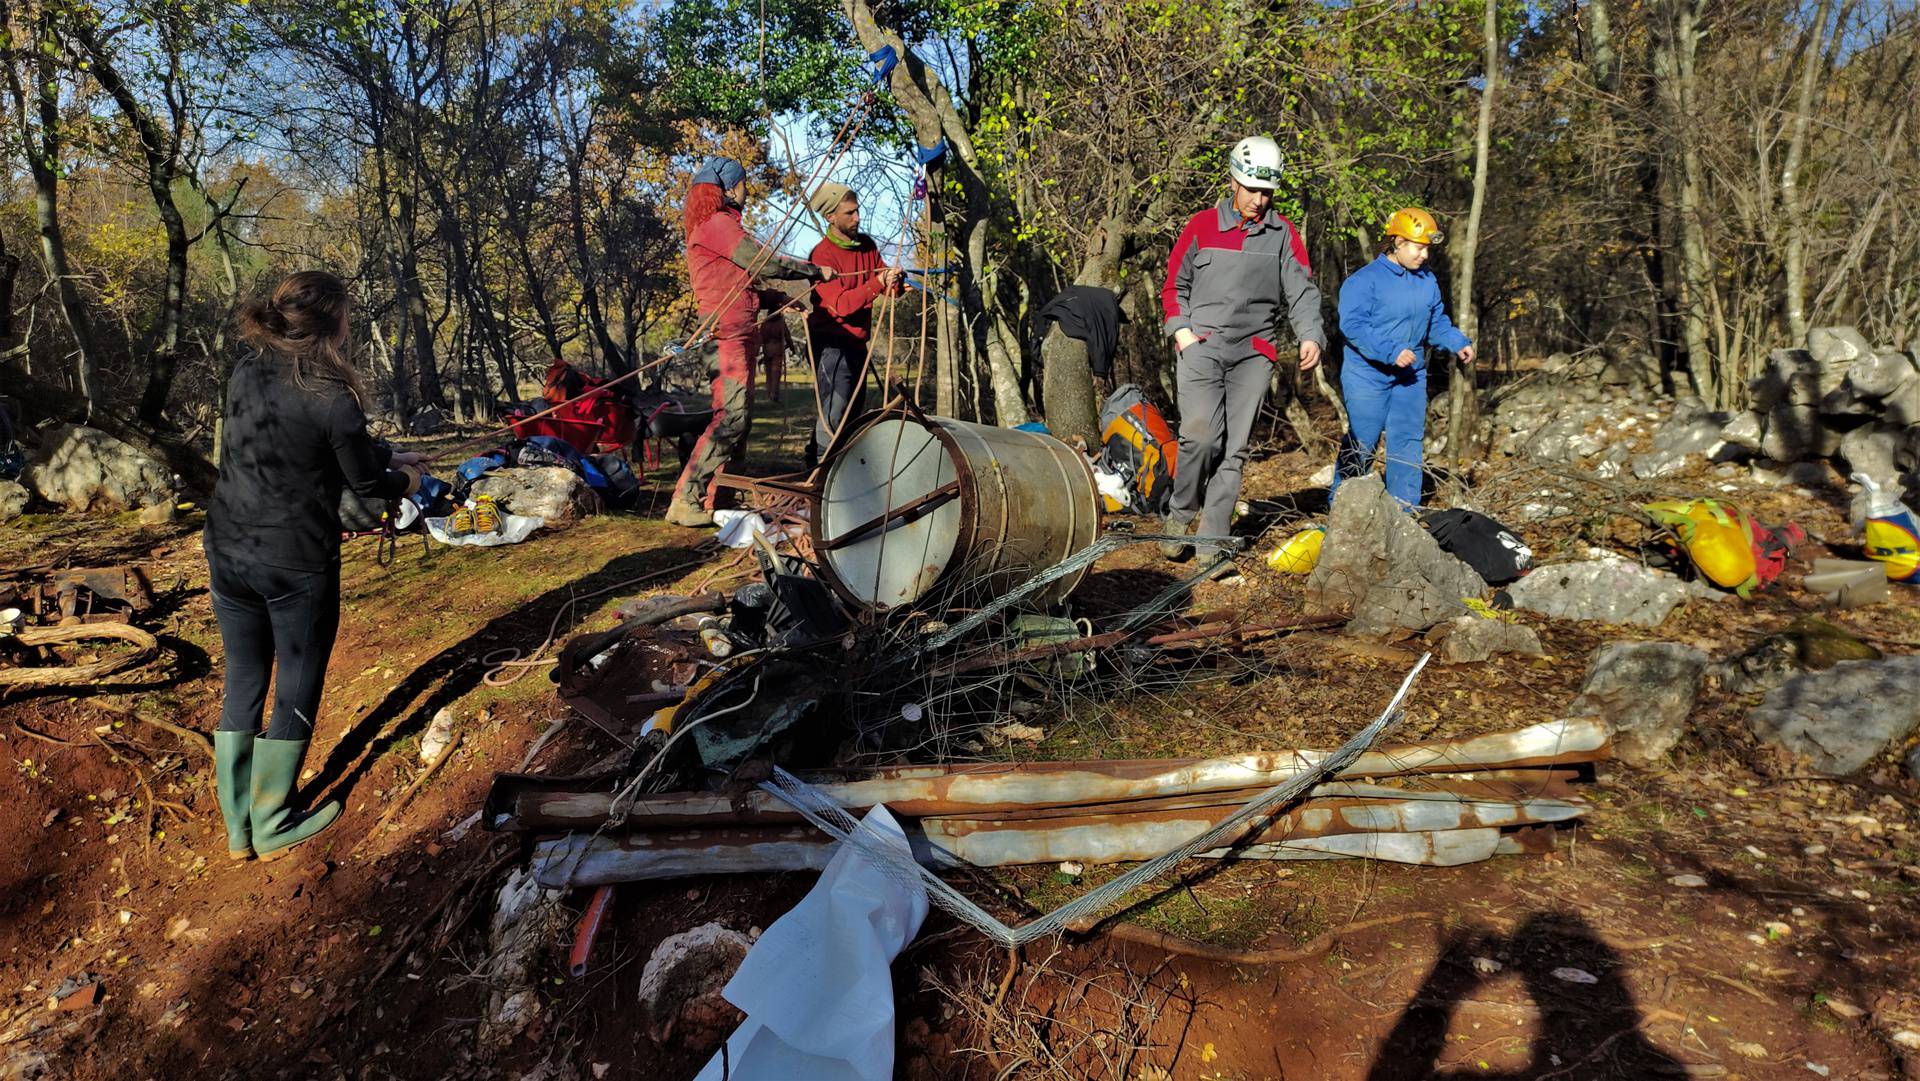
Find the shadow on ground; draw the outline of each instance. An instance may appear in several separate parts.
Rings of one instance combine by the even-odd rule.
[[[551,638],[554,646],[571,634],[596,606],[572,603],[575,598],[666,570],[696,557],[690,548],[666,546],[615,557],[593,573],[554,588],[493,619],[417,666],[357,723],[333,749],[307,790],[344,800],[364,774],[393,745],[424,729],[435,711],[458,700],[480,686],[490,668],[481,659],[496,651],[518,650],[520,656],[530,656]],[[425,699],[408,710],[424,693]],[[525,678],[544,678],[536,673]]]
[[[1516,1081],[1548,1077],[1569,1079],[1642,1078],[1684,1073],[1684,1065],[1642,1036],[1643,1017],[1624,979],[1625,961],[1580,916],[1564,912],[1535,913],[1510,935],[1468,930],[1451,935],[1422,986],[1383,1043],[1368,1075],[1368,1081],[1420,1081],[1431,1078],[1489,1078]],[[1455,1016],[1488,982],[1509,979],[1509,973],[1522,980],[1539,1019],[1528,1065],[1517,1070],[1497,1072],[1467,1064],[1455,1069],[1443,1069],[1440,1063]],[[1504,969],[1487,975],[1475,966],[1476,957],[1498,961]]]

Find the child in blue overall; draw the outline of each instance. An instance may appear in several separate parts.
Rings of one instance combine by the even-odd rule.
[[[1398,211],[1388,220],[1386,247],[1376,259],[1347,278],[1339,292],[1338,317],[1345,340],[1341,381],[1350,427],[1340,449],[1329,503],[1342,480],[1371,471],[1375,447],[1385,433],[1385,490],[1404,506],[1412,508],[1421,497],[1425,422],[1427,410],[1427,349],[1446,348],[1471,364],[1475,351],[1469,339],[1449,320],[1437,281],[1425,267],[1432,246],[1444,240],[1434,218],[1424,210],[1410,208]]]

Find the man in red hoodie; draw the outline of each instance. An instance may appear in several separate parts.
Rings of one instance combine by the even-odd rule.
[[[807,466],[812,467],[844,424],[861,409],[873,307],[878,296],[898,296],[902,290],[902,273],[886,265],[874,240],[860,231],[860,209],[857,194],[844,185],[830,182],[818,188],[808,205],[828,223],[825,235],[810,254],[811,263],[835,271],[835,278],[815,284],[815,303],[807,318],[820,412],[807,453]]]

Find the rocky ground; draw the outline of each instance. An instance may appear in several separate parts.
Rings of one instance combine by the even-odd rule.
[[[1207,865],[1137,902],[1125,919],[1166,935],[1230,947],[1301,947],[1299,959],[1263,966],[1199,960],[1098,933],[1006,956],[937,911],[894,966],[901,1077],[1348,1078],[1920,1077],[1915,891],[1920,891],[1919,786],[1905,766],[1920,713],[1911,654],[1920,640],[1920,602],[1902,585],[1886,603],[1841,611],[1800,587],[1811,556],[1858,557],[1842,460],[1736,461],[1690,405],[1659,400],[1616,367],[1588,374],[1571,357],[1514,381],[1487,418],[1494,457],[1443,477],[1434,501],[1480,508],[1518,529],[1539,560],[1504,620],[1459,611],[1452,566],[1362,501],[1328,518],[1312,478],[1324,462],[1269,446],[1249,472],[1245,584],[1203,586],[1198,607],[1286,613],[1342,603],[1378,622],[1368,637],[1320,632],[1283,637],[1252,655],[1197,660],[1175,686],[1065,697],[1025,720],[1036,734],[989,753],[1013,758],[1158,757],[1337,743],[1381,704],[1419,651],[1437,649],[1396,738],[1454,737],[1583,713],[1609,720],[1619,754],[1580,789],[1594,809],[1551,853],[1442,868],[1357,861]],[[495,771],[579,772],[620,748],[556,704],[542,668],[499,668],[577,630],[603,626],[620,599],[738,583],[745,565],[645,516],[601,515],[510,549],[402,551],[383,567],[365,542],[348,551],[345,619],[309,783],[348,800],[327,842],[279,864],[226,864],[204,752],[151,720],[211,730],[219,664],[193,510],[144,524],[136,508],[119,516],[27,515],[0,529],[0,564],[143,562],[153,575],[164,662],[93,693],[0,702],[0,1077],[690,1078],[733,1021],[698,965],[658,995],[647,967],[668,938],[697,930],[730,957],[806,893],[811,874],[623,886],[584,977],[568,974],[566,952],[584,897],[528,888],[518,847],[469,824]],[[1727,497],[1764,522],[1796,521],[1812,538],[1779,580],[1746,601],[1646,566],[1659,535],[1632,509],[1645,499]],[[1116,871],[1042,865],[960,883],[1004,919],[1047,909]],[[1127,549],[1097,566],[1075,602],[1095,620],[1175,573],[1149,550]],[[1277,575],[1257,558],[1307,520],[1329,524],[1330,558],[1316,578]],[[443,709],[460,740],[432,767],[420,747]],[[1349,516],[1375,541],[1334,545]]]

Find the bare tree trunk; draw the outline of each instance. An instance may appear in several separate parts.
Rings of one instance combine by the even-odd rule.
[[[123,79],[111,55],[104,47],[94,27],[87,24],[88,13],[75,17],[69,27],[91,61],[90,72],[113,99],[124,118],[135,131],[145,163],[147,187],[163,225],[166,242],[166,262],[164,294],[153,335],[147,383],[137,412],[141,421],[159,425],[176,374],[187,288],[189,242],[184,221],[173,195],[173,185],[180,175],[180,132],[176,123],[165,132]],[[173,83],[171,67],[165,80],[169,102]]]
[[[38,122],[37,139],[29,122],[28,97],[13,63],[4,64],[16,107],[18,123],[34,183],[36,217],[41,243],[42,257],[76,347],[76,383],[90,413],[98,404],[98,355],[89,316],[76,286],[68,259],[58,208],[58,166],[61,150],[58,88],[53,59],[59,49],[51,25],[52,14],[43,9],[36,35],[38,45],[33,57],[34,99]],[[10,36],[10,5],[0,5],[0,37]]]
[[[633,369],[635,360],[614,341],[608,329],[604,303],[600,295],[597,262],[589,241],[586,219],[586,194],[581,158],[589,142],[589,132],[570,130],[562,119],[564,114],[557,96],[550,93],[549,104],[562,139],[561,156],[567,180],[569,225],[580,282],[581,299],[593,340],[604,356],[607,369],[616,376]]]
[[[1501,44],[1498,27],[1498,0],[1485,0],[1483,21],[1484,49],[1484,84],[1480,98],[1474,142],[1474,164],[1470,210],[1464,232],[1458,244],[1452,246],[1454,275],[1453,320],[1470,339],[1477,337],[1478,311],[1473,299],[1477,253],[1488,184],[1492,115],[1500,68]]]
[[[551,360],[561,357],[562,343],[556,320],[546,294],[546,286],[539,275],[533,258],[527,224],[524,218],[515,217],[516,211],[508,210],[508,227],[514,238],[516,255],[522,271],[526,276],[526,289],[534,311],[541,338]]]
[[[1713,288],[1711,256],[1705,235],[1704,170],[1695,129],[1697,92],[1695,61],[1699,35],[1696,25],[1698,0],[1665,0],[1655,12],[1654,76],[1665,106],[1667,138],[1678,158],[1678,170],[1665,169],[1671,217],[1677,232],[1681,270],[1678,293],[1681,337],[1694,392],[1711,404],[1724,406],[1709,339],[1710,292]]]
[[[1589,49],[1589,64],[1596,86],[1605,93],[1612,94],[1618,89],[1618,61],[1611,28],[1608,0],[1587,0],[1586,32]]]
[[[1478,311],[1474,296],[1475,269],[1488,181],[1493,106],[1499,77],[1502,40],[1499,33],[1497,0],[1484,0],[1483,24],[1484,48],[1484,81],[1479,106],[1475,136],[1475,154],[1470,211],[1454,267],[1454,321],[1470,340],[1478,340]],[[1448,450],[1456,464],[1466,461],[1468,437],[1475,426],[1477,397],[1474,365],[1456,360],[1450,381]]]
[[[408,367],[407,343],[412,332],[413,307],[408,303],[407,276],[400,258],[400,232],[411,227],[397,218],[395,197],[388,165],[388,129],[377,108],[370,112],[369,127],[372,144],[370,156],[374,166],[374,191],[378,204],[379,238],[388,272],[395,289],[395,334],[389,355],[391,378],[389,386],[394,412],[403,420],[414,411],[414,382]],[[423,365],[431,366],[431,352],[421,358]]]
[[[1789,142],[1782,167],[1780,180],[1781,210],[1786,224],[1786,240],[1783,252],[1785,280],[1785,316],[1792,342],[1797,345],[1804,344],[1808,338],[1806,261],[1808,232],[1804,200],[1799,181],[1808,141],[1814,92],[1824,53],[1823,40],[1832,0],[1819,0],[1803,46],[1803,60]]]
[[[1041,377],[1045,422],[1049,430],[1059,439],[1070,442],[1076,438],[1081,439],[1088,448],[1098,447],[1098,407],[1086,344],[1067,335],[1055,324],[1042,341],[1040,352],[1043,368]]]
[[[997,272],[987,269],[987,240],[997,208],[1011,217],[1017,212],[1011,207],[996,207],[992,190],[980,170],[969,130],[946,86],[894,29],[880,23],[870,0],[842,0],[842,7],[862,47],[870,51],[890,45],[901,59],[889,87],[906,113],[920,145],[933,146],[944,138],[951,149],[942,161],[929,167],[936,185],[940,171],[952,170],[965,196],[957,224],[943,211],[942,220],[957,227],[963,239],[956,277],[970,338],[987,367],[997,424],[1016,425],[1026,420],[1026,404],[1020,392],[1017,358],[1019,333],[997,300]]]
[[[210,352],[218,372],[217,406],[215,414],[212,461],[217,467],[222,450],[227,398],[227,385],[232,369],[231,351],[226,347],[226,332],[239,301],[239,283],[232,252],[232,239],[224,220],[226,213],[231,210],[232,201],[224,209],[208,198],[207,202],[214,218],[209,227],[213,232],[221,260],[223,293],[226,300],[226,311],[214,328],[214,340]]]
[[[413,196],[401,191],[399,195],[400,216],[393,229],[397,248],[397,298],[404,314],[417,371],[418,400],[423,405],[446,409],[448,405],[442,385],[436,354],[434,327],[428,309],[419,271],[417,246],[412,229],[415,202]]]
[[[958,418],[958,401],[959,362],[956,337],[953,331],[954,314],[947,303],[935,303],[934,310],[936,349],[935,397],[935,411],[937,415]],[[936,282],[929,276],[927,297],[930,302],[934,296],[930,291],[938,286],[941,290],[940,296],[945,297],[944,283]]]
[[[12,301],[21,259],[6,248],[4,232],[0,230],[0,347],[9,344],[14,335]]]

